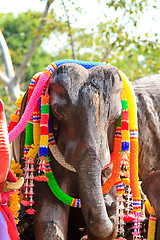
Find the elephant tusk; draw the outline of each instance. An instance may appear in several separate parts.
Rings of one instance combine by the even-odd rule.
[[[53,145],[55,146],[49,146],[49,148],[53,156],[57,162],[67,169],[71,171],[76,172],[76,169],[72,166],[66,162],[64,157],[59,150],[57,146],[58,145]]]
[[[16,182],[11,182],[7,181],[5,186],[3,192],[8,192],[13,190],[17,190],[17,189],[21,188],[24,182],[24,178],[22,177]]]
[[[73,172],[76,172],[76,169],[71,165],[66,162],[64,157],[59,150],[57,145],[56,144],[52,146],[51,144],[49,147],[49,148],[52,154],[56,161],[60,164],[65,168]],[[105,154],[108,156],[109,161],[106,161],[106,158],[103,162],[103,166],[104,164],[103,168],[105,168],[109,165],[111,164],[110,159],[110,155]]]

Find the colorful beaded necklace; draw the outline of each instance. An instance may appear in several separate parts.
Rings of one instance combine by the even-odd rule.
[[[71,206],[77,207],[81,206],[79,199],[72,198],[63,192],[59,187],[54,177],[50,167],[49,160],[47,156],[48,152],[48,146],[50,145],[54,146],[55,142],[49,121],[49,97],[47,88],[49,79],[56,67],[60,66],[61,64],[73,62],[79,64],[88,69],[98,65],[102,65],[101,63],[67,60],[62,60],[49,65],[43,72],[38,74],[33,77],[29,88],[28,103],[25,111],[21,119],[14,128],[10,131],[9,136],[10,142],[14,140],[26,127],[26,136],[24,153],[25,159],[25,163],[24,174],[26,179],[24,184],[25,188],[24,193],[26,200],[25,204],[31,208],[34,202],[33,199],[33,179],[41,181],[47,181],[52,191],[58,199]],[[118,121],[115,138],[114,150],[111,157],[113,161],[113,170],[112,175],[108,181],[101,187],[104,194],[108,192],[114,184],[120,182],[120,171],[125,175],[129,169],[130,171],[129,176],[133,199],[133,210],[137,212],[141,211],[141,207],[140,202],[141,200],[138,182],[138,143],[136,107],[134,92],[130,83],[126,76],[121,71],[117,69],[118,70],[123,82],[122,105],[122,113]],[[35,177],[33,173],[34,171],[35,157],[38,153],[39,151],[38,172],[39,176]],[[123,167],[125,167],[125,171],[121,171]],[[34,211],[29,211],[29,213],[33,213]],[[121,188],[119,185],[119,192]]]

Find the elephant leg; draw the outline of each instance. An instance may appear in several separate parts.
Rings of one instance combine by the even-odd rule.
[[[157,217],[156,230],[156,240],[160,240],[160,210],[159,206],[160,198],[160,171],[157,171],[151,174],[142,182],[141,186],[143,191],[149,200],[155,211],[156,217]]]
[[[34,217],[34,225],[35,239],[38,240],[50,240],[54,239],[61,240],[66,240],[67,238],[68,219],[69,211],[69,207],[60,202],[52,193],[47,184],[48,183],[36,183],[35,203],[35,207],[36,213]]]
[[[160,186],[160,171],[156,171],[150,175],[142,182],[141,187],[142,185],[142,190],[149,200],[153,207],[155,211],[157,218],[160,217],[160,210],[159,206],[160,198],[160,190],[159,192]]]

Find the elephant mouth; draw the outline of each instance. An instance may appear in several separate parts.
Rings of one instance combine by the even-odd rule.
[[[54,147],[50,147],[50,150],[53,156],[58,163],[67,169],[73,172],[76,172],[76,169],[65,161],[65,159],[62,155],[57,146],[56,144]],[[107,165],[103,167],[101,174],[101,185],[103,186],[110,177],[111,177],[112,173],[113,164],[112,162]]]
[[[50,147],[50,150],[53,156],[58,163],[67,169],[73,172],[76,172],[76,169],[65,161],[65,159],[62,155],[57,146],[57,145],[53,147]],[[103,186],[110,177],[111,177],[112,173],[113,164],[112,162],[110,163],[103,168],[101,174],[101,185]]]

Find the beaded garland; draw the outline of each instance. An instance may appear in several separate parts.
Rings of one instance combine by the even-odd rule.
[[[148,229],[147,240],[153,240],[155,238],[156,224],[156,220],[157,220],[155,212],[153,207],[151,207],[151,210],[149,218]]]
[[[123,88],[126,99],[126,100],[122,101],[122,112],[124,115],[125,120],[122,122],[122,126],[121,133],[120,132],[119,125],[117,123],[117,130],[116,128],[117,134],[115,135],[114,152],[113,154],[116,154],[115,163],[113,163],[113,176],[103,185],[102,190],[103,188],[103,193],[107,193],[114,184],[116,183],[115,178],[118,179],[118,170],[120,163],[120,159],[117,158],[121,158],[121,154],[116,153],[118,152],[119,153],[122,149],[122,152],[127,152],[130,154],[127,154],[130,159],[129,166],[130,164],[129,170],[130,168],[130,184],[132,193],[133,201],[133,211],[138,212],[136,211],[141,212],[141,196],[139,188],[138,179],[138,135],[137,114],[137,109],[134,91],[128,79],[124,73],[118,69],[120,75],[122,79],[123,84]],[[128,117],[126,113],[128,108],[129,108],[129,125],[128,122]],[[123,139],[121,144],[119,139],[123,136]],[[129,135],[127,134],[130,134],[130,144],[129,141]],[[116,168],[115,172],[114,173],[114,168]],[[130,147],[130,152],[129,151],[129,145]],[[109,180],[110,184],[108,185]],[[124,108],[123,110],[123,106],[125,106]],[[116,148],[119,146],[117,150]]]
[[[123,86],[126,92],[128,103],[129,109],[129,114],[130,134],[130,184],[132,193],[133,201],[133,211],[138,212],[142,211],[141,210],[141,195],[138,182],[138,131],[137,112],[137,108],[135,96],[134,91],[129,81],[126,81],[127,79],[123,72],[119,71],[123,81]]]
[[[26,137],[24,154],[26,162],[25,171],[26,180],[25,185],[26,191],[25,189],[26,198],[29,199],[27,203],[30,208],[33,204],[33,173],[34,171],[33,166],[35,162],[35,157],[39,151],[39,155],[40,157],[38,170],[40,175],[38,178],[34,177],[34,179],[47,181],[53,193],[62,201],[71,206],[80,207],[80,200],[72,198],[61,191],[59,187],[55,182],[55,179],[51,170],[48,158],[47,159],[48,149],[48,144],[55,144],[53,134],[46,126],[48,122],[49,114],[48,110],[49,104],[49,97],[46,93],[46,87],[51,75],[55,69],[57,67],[66,62],[73,62],[81,65],[87,69],[97,65],[101,65],[101,63],[95,63],[80,61],[64,60],[53,63],[46,68],[43,73],[34,76],[31,82],[29,92],[28,103],[25,111],[20,121],[17,125],[9,134],[10,142],[14,140],[26,126],[26,122],[28,122],[26,129]],[[103,193],[108,192],[112,186],[120,180],[119,175],[120,171],[126,174],[127,170],[123,171],[119,168],[129,165],[128,160],[130,156],[130,180],[133,199],[133,211],[141,211],[140,202],[140,193],[138,183],[138,137],[137,130],[136,107],[134,93],[130,83],[125,75],[121,71],[117,69],[119,72],[122,79],[126,99],[122,99],[122,116],[119,118],[116,130],[115,139],[114,150],[111,157],[113,161],[113,170],[111,178],[108,180],[102,188]],[[124,108],[129,106],[129,119],[127,114],[128,110]],[[14,132],[19,128],[18,133]]]

